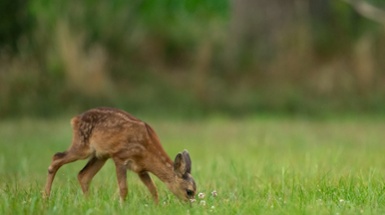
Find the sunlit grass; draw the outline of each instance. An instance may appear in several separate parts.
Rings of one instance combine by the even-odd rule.
[[[383,155],[385,151],[384,137],[385,123],[375,119],[356,120],[352,119],[315,121],[300,119],[258,118],[235,120],[218,117],[213,117],[206,120],[194,121],[168,120],[146,120],[157,132],[166,150],[173,159],[177,152],[188,149],[192,157],[193,167],[192,171],[198,186],[198,193],[203,193],[204,197],[196,195],[196,201],[190,205],[179,202],[158,179],[154,178],[159,191],[160,202],[157,206],[153,204],[150,194],[135,174],[128,174],[129,195],[126,202],[120,205],[114,167],[111,161],[97,174],[92,183],[90,196],[86,199],[82,194],[76,178],[78,171],[85,165],[86,161],[80,161],[66,165],[60,169],[54,182],[51,198],[44,201],[41,194],[51,157],[55,152],[63,151],[70,145],[71,131],[68,119],[50,120],[19,120],[0,122],[0,214],[175,214],[341,214],[381,214],[385,212],[385,159]],[[214,190],[217,196],[211,195]]]

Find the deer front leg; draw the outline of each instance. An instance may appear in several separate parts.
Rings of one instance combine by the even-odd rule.
[[[156,187],[151,178],[148,172],[139,172],[138,175],[142,182],[143,182],[150,192],[156,204],[158,204],[158,193]]]
[[[107,159],[105,158],[99,159],[95,157],[91,158],[83,169],[79,172],[78,176],[78,180],[81,186],[83,192],[86,196],[88,194],[89,186],[92,179],[103,166],[105,163]]]
[[[118,183],[120,195],[120,199],[122,203],[125,199],[127,195],[128,190],[127,185],[127,169],[126,165],[123,164],[119,162],[114,160],[116,168],[116,171]]]

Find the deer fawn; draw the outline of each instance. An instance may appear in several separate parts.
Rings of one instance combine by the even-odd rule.
[[[177,154],[174,163],[169,157],[164,150],[155,132],[147,123],[143,122],[124,111],[112,108],[96,108],[87,111],[71,119],[73,131],[73,137],[72,144],[67,151],[57,153],[53,156],[51,164],[48,169],[48,175],[45,190],[45,196],[49,197],[53,180],[59,168],[65,164],[81,159],[91,158],[77,176],[84,194],[88,193],[90,183],[92,179],[103,166],[108,158],[112,158],[115,165],[120,194],[120,198],[123,202],[127,194],[126,171],[129,169],[136,173],[149,190],[155,202],[158,203],[158,195],[157,190],[149,174],[152,173],[167,185],[168,189],[178,197],[183,200],[193,199],[195,195],[196,189],[195,181],[191,175],[191,160],[189,154],[186,150]]]

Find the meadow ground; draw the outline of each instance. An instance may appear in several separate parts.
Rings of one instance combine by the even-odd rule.
[[[177,120],[146,120],[157,132],[165,149],[173,160],[176,153],[186,148],[190,152],[193,164],[192,171],[198,186],[198,192],[204,193],[205,197],[190,205],[179,202],[157,178],[153,177],[158,188],[160,197],[160,205],[154,205],[148,191],[135,175],[128,173],[129,194],[126,202],[120,205],[114,167],[110,160],[93,180],[89,198],[83,198],[76,176],[79,170],[85,165],[86,161],[80,161],[63,166],[59,171],[54,182],[51,198],[43,201],[42,194],[48,168],[53,153],[66,150],[71,141],[71,130],[68,118],[52,120],[39,120],[25,119],[4,121],[0,122],[0,214],[385,214],[385,120],[376,118],[313,120],[286,118],[257,117],[234,120],[218,117],[212,117],[206,120],[189,121]],[[214,189],[217,193],[216,198],[210,194]]]

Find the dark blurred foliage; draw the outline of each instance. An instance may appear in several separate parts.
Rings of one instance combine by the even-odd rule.
[[[26,0],[15,0],[9,1],[0,1],[0,48],[3,50],[11,51],[13,52],[17,50],[18,43],[31,33],[31,28],[33,24],[33,18],[31,15],[27,5],[28,1]]]
[[[348,0],[236,0],[232,1],[214,0],[128,0],[93,1],[1,0],[0,8],[0,116],[51,116],[65,112],[76,112],[95,106],[113,106],[123,108],[131,112],[149,112],[159,115],[180,115],[193,117],[215,112],[222,112],[235,115],[252,114],[264,112],[313,115],[344,112],[367,113],[383,113],[385,90],[385,47],[384,26],[361,13]],[[379,0],[365,1],[380,11],[385,10],[385,2]]]

